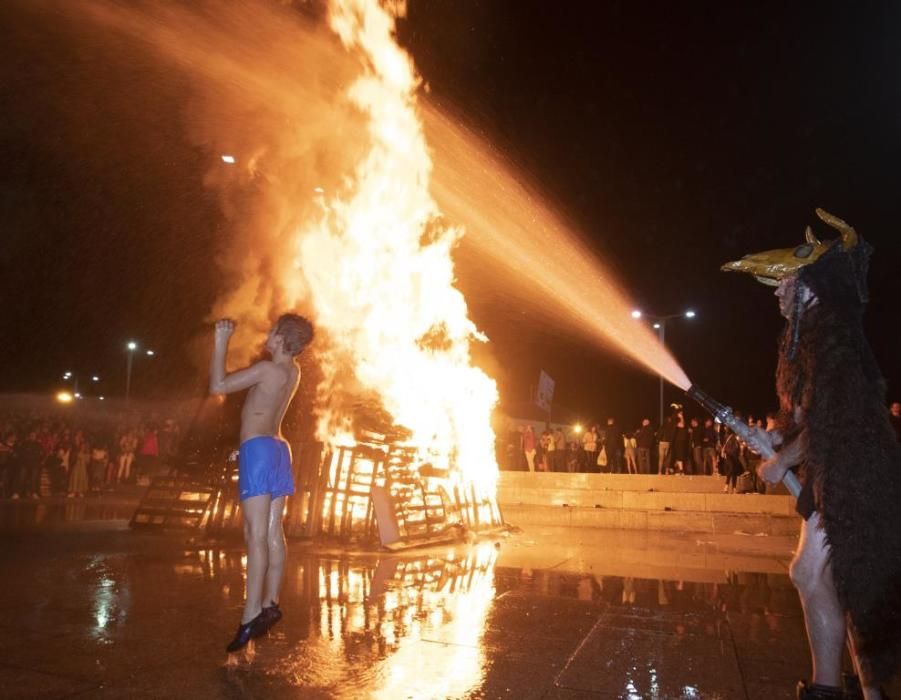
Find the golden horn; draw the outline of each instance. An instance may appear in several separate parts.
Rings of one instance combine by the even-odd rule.
[[[811,228],[808,224],[805,231],[805,239],[807,243],[817,247],[822,244],[816,237],[813,233]]]
[[[826,223],[840,232],[845,250],[853,248],[858,243],[858,237],[855,229],[839,218],[831,214],[820,208],[816,208],[816,212],[819,218]]]

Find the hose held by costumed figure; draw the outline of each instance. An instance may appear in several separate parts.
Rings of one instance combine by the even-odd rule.
[[[770,459],[776,454],[770,445],[755,440],[751,427],[734,416],[731,408],[720,403],[715,400],[695,385],[692,385],[685,393],[693,399],[712,415],[718,422],[726,426],[748,444],[765,459]],[[798,498],[802,488],[800,481],[793,471],[788,470],[783,477],[782,482],[794,498]]]

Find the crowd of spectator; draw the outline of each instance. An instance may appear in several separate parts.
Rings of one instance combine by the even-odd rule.
[[[682,405],[673,404],[669,415],[655,429],[649,418],[644,418],[639,425],[623,429],[613,417],[607,419],[606,424],[594,423],[565,430],[563,426],[548,427],[538,435],[531,423],[525,423],[508,436],[502,462],[503,468],[512,470],[674,475],[718,475],[725,479],[724,492],[766,492],[766,488],[755,472],[761,458],[753,452],[729,429],[710,418],[686,418]],[[771,430],[775,428],[775,414],[768,414],[765,419],[736,412],[736,416],[750,425]],[[895,402],[890,406],[890,418],[901,441],[901,403]]]
[[[79,498],[123,485],[141,483],[164,467],[177,452],[182,430],[175,419],[131,414],[113,417],[61,416],[32,411],[0,413],[0,498],[38,498],[49,495],[65,495],[72,498]]]

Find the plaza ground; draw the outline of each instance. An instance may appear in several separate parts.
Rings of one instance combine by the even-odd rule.
[[[126,525],[134,504],[107,499],[0,503],[2,597],[0,683],[6,698],[530,698],[578,700],[592,698],[792,698],[796,679],[809,675],[809,662],[798,599],[785,573],[796,540],[791,536],[654,532],[519,524],[511,535],[469,545],[418,550],[401,555],[343,551],[292,541],[281,602],[286,618],[267,636],[231,657],[224,649],[240,618],[244,582],[240,542],[193,539],[190,533],[131,532]]]

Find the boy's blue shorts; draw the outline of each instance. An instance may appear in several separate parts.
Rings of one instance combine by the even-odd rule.
[[[291,451],[287,442],[273,436],[257,436],[242,443],[239,450],[239,501],[252,497],[267,494],[273,499],[283,496],[293,495],[295,491],[293,480]]]

